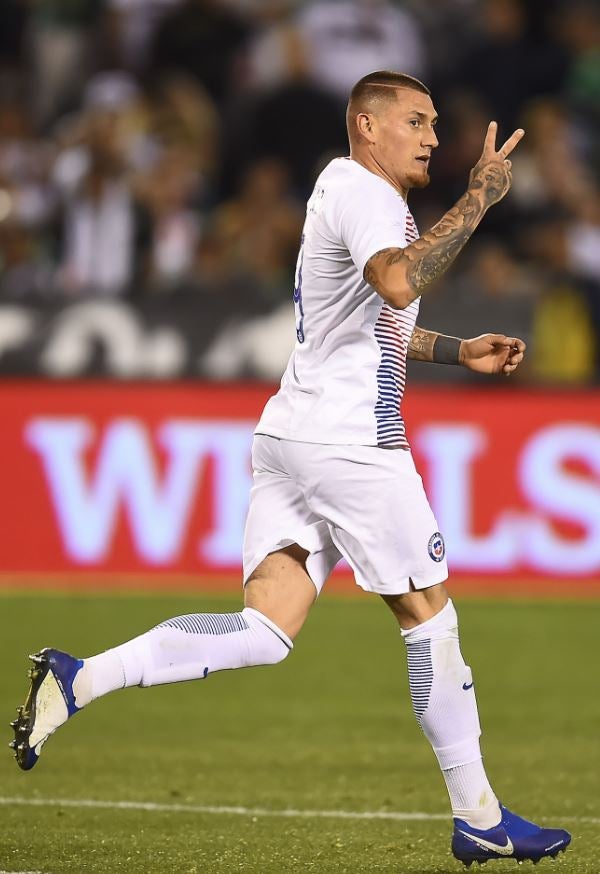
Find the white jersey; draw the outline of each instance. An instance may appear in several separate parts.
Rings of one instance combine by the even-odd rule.
[[[318,178],[308,205],[296,271],[295,294],[297,341],[277,394],[268,401],[255,433],[304,442],[392,446],[408,446],[400,408],[405,382],[408,343],[414,328],[419,308],[418,298],[402,311],[391,308],[362,277],[365,265],[376,252],[391,247],[403,248],[418,237],[418,231],[404,199],[389,183],[348,157],[332,160]]]

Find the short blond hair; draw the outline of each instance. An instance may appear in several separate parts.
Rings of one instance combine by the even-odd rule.
[[[423,82],[408,74],[385,70],[371,72],[359,80],[353,87],[349,98],[346,115],[347,129],[350,137],[352,119],[359,113],[367,110],[374,111],[396,100],[396,89],[406,89],[418,91],[427,95],[431,94],[430,90]]]

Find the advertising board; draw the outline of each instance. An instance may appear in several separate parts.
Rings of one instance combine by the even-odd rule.
[[[0,510],[0,575],[9,580],[25,575],[56,579],[101,579],[105,584],[127,575],[153,581],[176,579],[190,585],[239,579],[241,544],[251,478],[250,450],[254,425],[272,387],[186,383],[150,383],[7,381],[0,388],[3,424],[0,442],[4,474]],[[412,387],[405,398],[404,411],[413,452],[445,540],[452,574],[484,589],[493,580],[596,585],[600,579],[600,393],[546,392],[500,389],[485,390]]]

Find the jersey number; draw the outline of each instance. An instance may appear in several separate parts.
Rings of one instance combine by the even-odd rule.
[[[304,310],[302,296],[302,275],[303,261],[304,233],[301,239],[301,243],[297,261],[295,276],[294,291],[293,297],[296,316],[296,333],[298,342],[303,343],[305,339],[304,328]]]

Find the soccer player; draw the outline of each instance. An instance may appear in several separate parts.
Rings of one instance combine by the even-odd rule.
[[[92,700],[117,689],[199,679],[219,670],[278,663],[285,658],[336,562],[344,556],[363,590],[380,594],[395,616],[406,646],[411,697],[416,718],[435,752],[448,789],[454,821],[452,852],[464,864],[498,858],[537,859],[564,851],[571,839],[565,830],[540,828],[501,806],[484,771],[479,742],[480,730],[472,673],[461,655],[456,612],[444,586],[447,570],[444,542],[413,463],[400,411],[406,357],[464,367],[487,374],[511,374],[523,359],[525,344],[518,338],[489,333],[469,340],[450,337],[416,326],[420,298],[453,262],[490,207],[505,197],[511,183],[510,154],[524,134],[517,129],[498,150],[496,123],[491,122],[464,195],[432,228],[420,237],[407,205],[408,192],[429,184],[429,162],[436,145],[436,114],[428,87],[408,75],[384,71],[366,75],[353,88],[347,110],[350,157],[333,159],[320,175],[308,203],[293,293],[297,317],[297,342],[278,392],[267,404],[256,431],[252,457],[254,477],[244,543],[245,609],[231,614],[195,614],[171,618],[121,646],[82,660],[52,648],[34,655],[29,694],[14,723],[16,760],[22,769],[33,768],[49,735]]]

